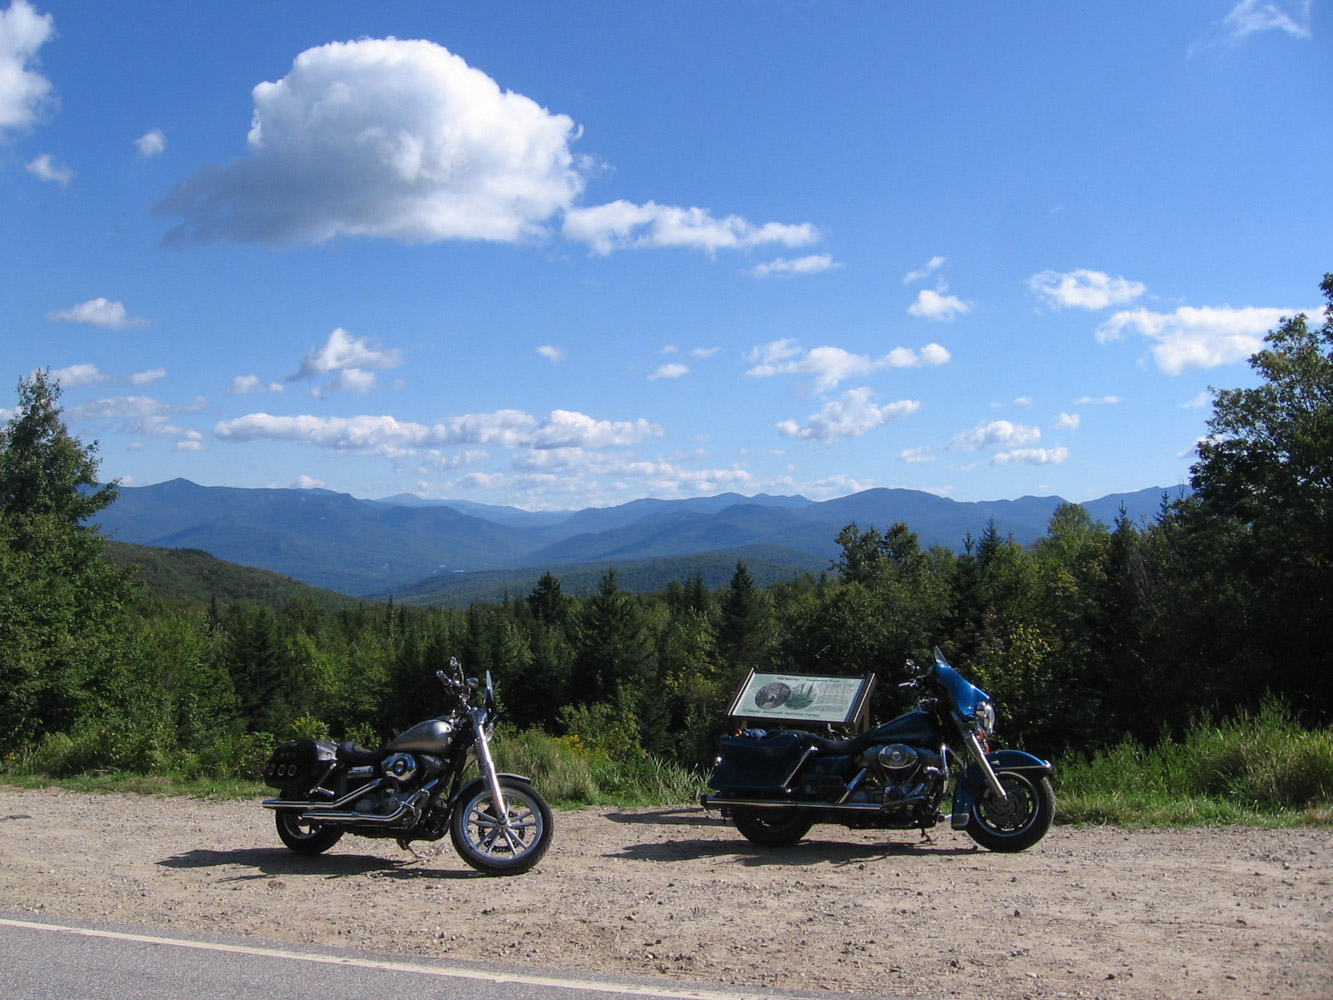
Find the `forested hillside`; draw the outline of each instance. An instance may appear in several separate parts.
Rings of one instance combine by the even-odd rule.
[[[602,571],[594,591],[574,594],[551,572],[525,592],[455,610],[383,604],[338,608],[295,594],[276,608],[255,599],[180,603],[146,602],[132,575],[101,558],[105,542],[86,521],[114,492],[96,485],[94,450],[70,438],[59,418],[59,388],[39,373],[20,382],[18,407],[0,442],[0,691],[0,748],[12,760],[31,753],[65,767],[234,769],[295,732],[386,736],[417,720],[436,703],[432,672],[456,655],[472,673],[493,672],[510,723],[694,764],[707,760],[728,698],[747,669],[882,675],[875,716],[895,711],[895,671],[907,655],[922,659],[936,643],[998,702],[1001,741],[1045,754],[1110,746],[1129,733],[1146,742],[1202,713],[1229,716],[1275,694],[1311,726],[1329,724],[1331,650],[1325,638],[1333,595],[1333,274],[1323,280],[1329,320],[1317,329],[1298,316],[1272,332],[1252,363],[1262,382],[1257,388],[1220,391],[1192,477],[1193,495],[1167,504],[1153,523],[1097,522],[1077,504],[1060,506],[1035,544],[1023,545],[991,528],[962,548],[923,546],[909,524],[847,524],[833,541],[839,554],[830,569],[759,586],[742,560],[722,587],[690,575],[649,594],[630,594],[613,567]]]

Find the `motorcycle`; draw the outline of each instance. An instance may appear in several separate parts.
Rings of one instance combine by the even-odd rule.
[[[924,692],[917,708],[848,740],[825,738],[804,730],[743,730],[739,735],[718,737],[719,754],[701,805],[721,811],[749,841],[768,848],[795,845],[815,823],[834,823],[854,829],[920,829],[922,834],[945,819],[944,806],[953,829],[966,831],[979,845],[998,852],[1018,852],[1033,846],[1049,831],[1055,809],[1051,762],[1014,749],[990,750],[996,715],[990,697],[953,669],[937,646],[932,666],[922,669],[908,659],[908,680],[898,686]]]
[[[317,855],[333,847],[345,833],[374,838],[393,838],[406,850],[413,841],[438,841],[448,832],[459,855],[471,867],[488,875],[513,875],[528,871],[540,861],[550,845],[554,823],[549,805],[524,776],[497,772],[488,743],[497,715],[492,681],[487,672],[480,707],[470,704],[478,679],[464,679],[458,660],[450,658],[451,677],[436,671],[450,701],[446,714],[417,724],[373,751],[349,742],[307,739],[285,743],[275,750],[264,772],[264,781],[281,792],[261,805],[274,811],[278,836],[288,849],[301,854]],[[465,770],[474,756],[481,774],[464,784]]]

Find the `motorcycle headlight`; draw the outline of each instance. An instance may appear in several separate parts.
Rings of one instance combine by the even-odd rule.
[[[993,704],[988,700],[984,700],[977,706],[976,717],[978,727],[985,735],[989,736],[994,732],[996,721],[996,715]]]

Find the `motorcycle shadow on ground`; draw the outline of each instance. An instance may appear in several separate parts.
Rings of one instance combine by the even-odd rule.
[[[905,838],[876,843],[850,843],[845,840],[847,833],[842,827],[816,825],[798,844],[787,848],[764,848],[751,844],[733,830],[736,839],[686,839],[660,840],[627,846],[604,856],[628,860],[665,862],[698,860],[709,858],[736,863],[748,867],[771,866],[805,866],[819,862],[838,866],[916,856],[924,858],[971,855],[979,851],[978,845],[948,835],[921,840],[915,831],[885,831],[884,836]],[[717,828],[726,825],[716,814],[708,814],[696,809],[681,808],[623,813],[607,813],[606,818],[617,823]]]
[[[159,865],[170,868],[213,868],[234,867],[251,870],[238,872],[219,881],[244,881],[285,876],[311,876],[328,879],[352,877],[467,879],[482,876],[472,869],[446,869],[416,866],[437,864],[440,858],[412,856],[390,859],[368,855],[330,853],[312,857],[304,857],[279,848],[249,848],[228,851],[196,849],[159,861]]]

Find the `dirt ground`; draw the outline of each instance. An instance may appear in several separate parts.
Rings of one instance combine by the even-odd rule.
[[[752,848],[734,829],[698,808],[557,812],[554,846],[536,870],[515,878],[485,879],[464,866],[446,840],[409,855],[391,841],[345,837],[328,855],[304,859],[280,847],[270,813],[254,802],[219,802],[0,787],[0,911],[483,961],[527,967],[800,990],[852,991],[903,997],[1036,998],[1333,997],[1333,831],[1245,829],[1138,831],[1058,827],[1026,854],[1002,855],[975,849],[966,835],[941,828],[925,843],[914,833],[883,835],[818,825],[800,846],[775,851]]]

